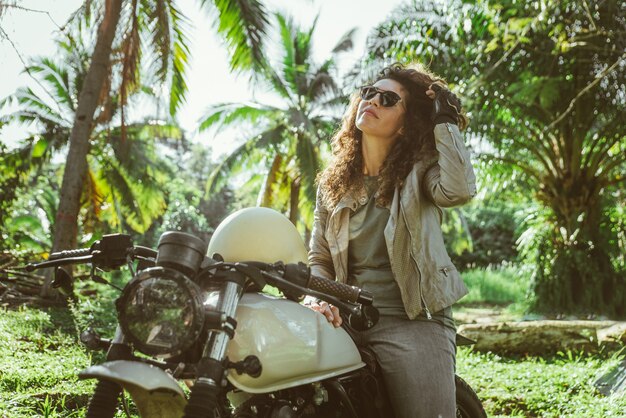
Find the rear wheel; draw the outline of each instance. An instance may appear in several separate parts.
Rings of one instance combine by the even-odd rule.
[[[474,391],[463,379],[455,375],[456,397],[457,410],[456,415],[457,418],[486,418],[487,416],[480,400]]]

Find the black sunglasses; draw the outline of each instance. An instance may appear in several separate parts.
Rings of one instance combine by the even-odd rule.
[[[371,100],[378,94],[380,94],[380,104],[384,107],[391,107],[403,99],[396,93],[392,91],[388,91],[379,89],[373,86],[364,86],[360,88],[360,96],[362,100]]]

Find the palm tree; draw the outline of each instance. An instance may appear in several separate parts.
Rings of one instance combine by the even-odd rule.
[[[307,31],[296,27],[291,19],[276,12],[275,16],[280,36],[280,61],[276,62],[266,59],[256,75],[282,102],[283,106],[274,106],[256,102],[248,103],[223,103],[210,107],[200,123],[200,131],[212,129],[217,133],[228,127],[238,127],[241,123],[253,125],[252,132],[245,141],[228,155],[211,174],[207,187],[210,194],[225,183],[230,173],[261,163],[267,169],[258,199],[258,205],[275,207],[289,213],[289,217],[295,225],[301,219],[305,225],[311,225],[313,205],[315,201],[315,178],[321,164],[321,156],[330,134],[338,122],[336,106],[344,102],[333,74],[336,64],[335,54],[351,48],[353,31],[349,31],[335,47],[333,56],[320,64],[315,63],[312,56],[312,38],[316,25],[315,21]],[[302,220],[299,208],[301,203],[304,210]]]
[[[170,86],[170,114],[174,113],[183,101],[186,87],[184,76],[189,53],[184,29],[186,20],[172,0],[102,0],[86,2],[82,9],[85,22],[91,23],[93,10],[99,24],[97,35],[88,70],[79,95],[70,136],[69,149],[60,194],[60,202],[55,221],[56,228],[53,243],[53,251],[74,247],[77,235],[80,196],[87,174],[87,157],[96,109],[102,104],[101,99],[108,96],[108,82],[112,74],[112,64],[119,63],[121,67],[119,89],[122,107],[122,127],[124,126],[124,105],[129,93],[139,85],[139,69],[146,42],[150,46],[157,68],[156,75],[159,82]],[[220,0],[204,1],[200,3],[207,7],[213,6],[218,12],[219,32],[224,35],[234,53],[231,65],[243,68],[250,67],[259,59],[257,51],[260,45],[266,21],[264,10],[258,0]],[[42,291],[43,297],[51,294],[48,279]],[[122,128],[122,137],[126,129]]]
[[[81,213],[83,232],[94,232],[97,222],[106,221],[110,228],[121,229],[122,225],[141,233],[145,231],[156,217],[162,214],[165,208],[164,185],[171,172],[165,161],[157,155],[155,139],[166,136],[181,138],[181,132],[177,127],[160,121],[152,121],[144,123],[121,124],[121,107],[119,95],[106,99],[106,105],[96,112],[94,127],[91,133],[87,172],[87,179],[81,192]],[[59,52],[56,58],[39,58],[25,70],[40,78],[39,84],[48,93],[42,96],[29,88],[19,88],[15,94],[3,100],[0,106],[17,104],[18,110],[6,116],[5,120],[14,120],[39,127],[38,133],[24,140],[24,145],[7,155],[14,166],[20,167],[21,184],[36,182],[44,170],[49,170],[51,160],[66,148],[76,106],[76,98],[86,71],[89,56],[85,48],[75,43],[58,42]],[[57,225],[51,222],[52,231]]]

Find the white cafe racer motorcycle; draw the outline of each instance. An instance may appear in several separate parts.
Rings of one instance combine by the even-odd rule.
[[[281,214],[268,208],[248,208],[234,213],[221,223],[208,246],[197,238],[185,233],[167,232],[161,236],[157,251],[133,245],[128,235],[118,234],[105,236],[87,249],[51,253],[50,259],[28,268],[56,267],[55,285],[64,288],[72,278],[60,267],[68,264],[91,263],[93,280],[105,282],[95,271],[117,269],[127,265],[133,277],[127,284],[116,302],[119,324],[112,340],[102,339],[90,328],[81,335],[82,342],[90,348],[107,350],[107,362],[82,370],[79,377],[99,379],[86,416],[112,418],[120,406],[125,406],[124,391],[130,395],[140,416],[153,418],[198,417],[255,417],[278,418],[305,417],[393,417],[375,357],[367,347],[357,347],[344,328],[335,328],[321,315],[297,303],[305,295],[310,295],[338,306],[353,329],[368,329],[376,324],[379,314],[372,306],[372,296],[360,289],[311,275],[306,265],[307,255],[303,242],[294,226]],[[475,393],[461,378],[456,377],[457,417],[486,417],[485,413]],[[259,292],[268,284],[279,289],[286,297],[271,296]],[[192,389],[187,391],[183,381]]]

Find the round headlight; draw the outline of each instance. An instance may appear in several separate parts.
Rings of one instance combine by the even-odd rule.
[[[180,354],[191,346],[198,339],[204,324],[204,311],[200,296],[201,292],[198,286],[181,273],[175,270],[164,267],[154,267],[142,271],[127,284],[116,304],[119,316],[119,322],[124,334],[137,350],[146,354],[158,357],[169,358]]]

